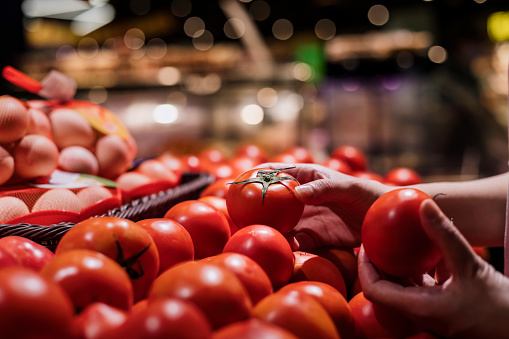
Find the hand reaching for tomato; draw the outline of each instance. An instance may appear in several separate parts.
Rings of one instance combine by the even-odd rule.
[[[404,314],[425,330],[446,337],[477,338],[506,338],[509,328],[507,321],[509,317],[509,280],[475,253],[466,239],[431,199],[427,199],[421,204],[420,213],[423,228],[442,254],[444,262],[451,274],[445,283],[432,286],[405,286],[383,279],[367,257],[362,246],[359,255],[359,278],[363,288],[364,295],[373,302],[394,308]]]
[[[295,168],[286,170],[286,172],[296,178],[302,184],[295,188],[295,196],[306,205],[302,216],[296,227],[287,235],[294,250],[311,250],[318,247],[330,245],[348,247],[356,247],[360,245],[361,239],[360,231],[364,215],[374,201],[380,196],[393,188],[372,180],[364,180],[349,176],[316,164],[297,164]],[[274,163],[267,166],[276,169],[284,166]]]

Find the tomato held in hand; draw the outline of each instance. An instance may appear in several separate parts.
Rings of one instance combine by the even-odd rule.
[[[438,262],[441,256],[439,251],[427,235],[421,225],[419,208],[422,202],[430,197],[423,192],[412,188],[401,188],[386,193],[377,199],[368,210],[363,222],[361,235],[366,254],[371,262],[384,273],[397,277],[414,277],[424,274],[432,269]]]
[[[236,178],[235,182],[230,185],[226,197],[227,208],[230,216],[236,225],[240,228],[256,224],[269,225],[284,234],[292,230],[298,223],[302,215],[304,208],[304,204],[297,199],[294,192],[295,188],[299,183],[295,178],[283,172],[284,168],[276,170],[266,169],[252,169],[245,172]]]
[[[252,259],[262,267],[269,277],[275,290],[277,290],[288,282],[292,276],[294,264],[294,257],[290,245],[284,236],[279,232],[271,227],[263,225],[251,225],[241,229],[232,236],[223,249],[223,253],[232,252],[243,254]]]
[[[170,208],[166,213],[164,217],[174,220],[180,224],[188,231],[191,236],[194,246],[195,259],[201,259],[221,253],[225,244],[229,240],[231,233],[228,221],[223,213],[213,206],[211,204],[196,200],[188,200],[179,203]]]
[[[158,274],[159,268],[159,257],[157,248],[152,238],[148,232],[134,222],[127,219],[115,217],[99,217],[88,219],[78,223],[69,230],[61,239],[56,249],[56,255],[72,249],[88,249],[100,252],[113,259],[123,267],[131,279],[133,285],[135,302],[146,297],[149,287]]]
[[[73,310],[71,302],[63,290],[55,283],[44,278],[38,273],[24,267],[8,267],[0,270],[0,337],[5,338],[28,338],[51,339],[66,339],[71,337],[71,325]]]

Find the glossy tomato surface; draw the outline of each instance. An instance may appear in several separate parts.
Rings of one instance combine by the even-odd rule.
[[[223,213],[213,206],[211,204],[196,200],[188,200],[179,203],[170,208],[166,213],[164,217],[174,220],[180,224],[188,231],[191,236],[194,246],[195,259],[201,259],[221,253],[225,244],[229,239],[231,234],[229,224],[227,219]]]
[[[329,157],[324,162],[323,160],[322,165],[329,168],[339,172],[347,174],[351,174],[352,170],[350,166],[345,160]]]
[[[128,318],[122,325],[100,337],[100,339],[118,338],[141,339],[163,339],[168,338],[191,339],[207,339],[211,337],[212,331],[211,325],[201,310],[191,302],[184,300],[172,298],[163,298],[149,303],[145,309],[137,313],[132,314]]]
[[[231,235],[232,235],[238,231],[240,229],[235,224],[231,218],[228,212],[226,204],[226,199],[224,198],[219,197],[215,196],[205,196],[198,198],[198,201],[209,203],[223,213],[227,219],[230,227],[230,231]]]
[[[285,291],[279,291],[266,297],[259,302],[253,310],[254,317],[259,318],[265,321],[284,328],[301,339],[313,339],[317,338],[326,339],[339,339],[340,337],[333,321],[323,306],[313,297],[305,293],[295,290],[289,290]]]
[[[209,196],[215,196],[223,198],[226,198],[226,194],[228,190],[229,186],[228,183],[232,182],[236,179],[234,178],[220,178],[222,179],[217,179],[212,183],[206,187],[204,189],[200,194],[200,197]]]
[[[314,281],[302,281],[288,284],[281,288],[280,291],[283,292],[294,290],[302,292],[311,296],[317,300],[325,309],[333,321],[342,338],[353,338],[355,331],[354,319],[351,313],[350,307],[347,301],[343,295],[333,287],[326,283]]]
[[[295,187],[299,185],[298,181],[289,179],[287,180],[278,181],[281,177],[294,178],[282,171],[278,172],[274,170],[265,168],[266,169],[253,169],[245,172],[236,178],[234,182],[239,184],[231,184],[226,195],[226,201],[229,214],[236,225],[240,228],[255,224],[261,224],[273,227],[282,233],[286,233],[292,230],[298,223],[302,215],[304,208],[304,204],[295,197],[294,191]],[[267,181],[266,172],[272,173],[275,178],[271,181]],[[256,180],[256,182],[239,183],[246,180]],[[266,193],[263,192],[265,186],[266,188]],[[273,181],[274,183],[268,184]]]
[[[41,275],[46,278],[58,283],[71,299],[77,312],[81,311],[88,305],[94,302],[99,301],[121,309],[128,310],[132,307],[133,301],[133,288],[129,277],[122,267],[112,259],[99,252],[85,249],[73,249],[57,255],[41,270]]]
[[[125,269],[132,281],[134,292],[134,302],[145,298],[149,287],[156,277],[159,271],[159,255],[155,244],[148,232],[134,222],[127,219],[115,217],[96,217],[78,223],[69,230],[61,239],[56,249],[56,255],[72,249],[88,249],[100,252],[116,261]]]
[[[299,339],[294,334],[281,327],[259,319],[253,318],[248,320],[234,323],[223,327],[216,331],[213,335],[212,339],[290,339]]]
[[[117,328],[125,322],[129,313],[125,310],[117,308],[101,302],[93,302],[86,307],[83,311],[74,317],[73,321],[73,325],[76,339],[97,339],[107,332]]]
[[[34,271],[38,271],[50,260],[54,257],[54,253],[50,250],[42,245],[35,242],[27,238],[19,236],[7,236],[0,239],[0,247],[13,257],[21,266],[33,269]]]
[[[345,161],[350,167],[354,171],[367,171],[367,158],[365,154],[362,150],[357,147],[350,145],[343,145],[339,146],[332,151],[331,156],[332,158],[336,158]]]
[[[396,277],[415,277],[426,273],[436,265],[441,256],[439,251],[426,234],[421,225],[419,208],[422,202],[430,197],[421,191],[411,188],[403,188],[387,192],[376,200],[368,210],[363,221],[361,235],[366,254],[371,262],[383,272]]]
[[[244,254],[255,261],[262,267],[269,277],[275,290],[289,282],[293,272],[294,262],[294,258],[292,250],[286,238],[279,232],[271,227],[263,225],[252,225],[243,228],[233,235],[224,248],[223,253],[233,252]]]
[[[231,272],[226,269],[202,260],[182,263],[171,268],[158,277],[154,282],[149,295],[149,303],[154,300],[164,298],[175,298],[190,301],[200,308],[209,320],[213,328],[218,328],[237,321],[245,320],[251,316],[252,303],[246,290],[240,280]]]
[[[360,292],[349,301],[349,305],[354,319],[355,325],[356,338],[366,339],[385,338],[405,338],[419,332],[417,326],[400,314],[380,305],[374,304],[365,297],[363,292]]]
[[[151,218],[138,221],[137,224],[148,232],[152,238],[158,251],[160,262],[158,275],[167,270],[167,269],[180,262],[194,260],[194,246],[189,232],[180,224],[173,220],[165,218]]]
[[[66,339],[71,337],[71,325],[73,310],[72,304],[68,297],[58,284],[44,278],[38,273],[24,267],[10,267],[0,270],[0,326],[0,337],[5,338],[29,338],[52,339]]]
[[[252,304],[255,305],[260,300],[273,292],[272,284],[267,274],[259,264],[244,254],[229,252],[225,252],[209,258],[208,262],[218,265],[228,270],[236,275],[242,283],[249,294]]]
[[[333,287],[347,299],[347,291],[344,279],[338,268],[329,260],[311,253],[300,251],[294,251],[294,270],[290,282],[307,281],[317,281],[325,283]]]
[[[410,168],[406,167],[398,167],[390,170],[384,177],[384,181],[390,184],[398,186],[405,186],[419,184],[422,180],[420,175],[414,170]]]

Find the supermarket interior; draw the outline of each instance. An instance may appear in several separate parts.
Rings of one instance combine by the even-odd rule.
[[[54,68],[77,81],[76,99],[93,101],[111,110],[122,120],[138,142],[138,157],[150,157],[166,151],[191,152],[214,145],[228,153],[242,142],[256,143],[273,155],[296,144],[310,149],[319,161],[340,144],[353,144],[368,153],[372,171],[383,173],[394,166],[410,166],[431,180],[441,176],[452,180],[496,174],[505,170],[507,163],[507,61],[509,54],[509,12],[504,12],[506,3],[498,0],[385,1],[322,0],[318,1],[267,1],[115,0],[27,0],[3,3],[1,65],[12,65],[38,81]],[[2,79],[3,92],[24,99],[38,98]]]
[[[128,338],[199,338],[372,339],[507,338],[509,311],[509,223],[508,182],[509,0],[3,0],[0,17],[0,338]]]

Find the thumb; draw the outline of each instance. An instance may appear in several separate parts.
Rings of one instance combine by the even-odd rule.
[[[321,203],[334,201],[337,197],[338,191],[334,184],[331,180],[325,179],[320,179],[308,183],[299,185],[295,187],[295,196],[302,202],[306,204],[314,205],[321,204]]]
[[[472,276],[472,273],[475,268],[475,255],[471,247],[468,242],[450,220],[431,199],[423,201],[420,208],[421,220],[424,230],[439,249],[448,268],[452,273],[460,277],[467,277]]]

